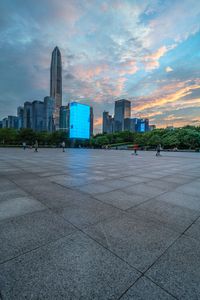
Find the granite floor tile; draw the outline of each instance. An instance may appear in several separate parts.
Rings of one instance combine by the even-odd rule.
[[[94,224],[109,218],[117,217],[121,215],[122,214],[120,210],[112,206],[106,204],[94,199],[89,196],[88,196],[83,200],[82,198],[82,201],[76,200],[69,201],[68,203],[65,207],[56,209],[54,211],[60,216],[61,216],[76,226],[80,228],[82,228],[85,226]]]
[[[161,195],[156,198],[159,199],[159,200],[169,202],[169,203],[190,209],[198,211],[200,211],[200,197],[190,195],[179,192],[177,192],[177,188],[176,190],[172,192],[168,192]]]
[[[189,227],[189,228],[185,233],[185,235],[187,235],[191,237],[200,241],[200,217],[197,221],[196,219],[196,222],[193,223],[191,227]]]
[[[121,300],[174,300],[175,298],[171,295],[162,289],[151,281],[145,277],[144,276],[138,280],[122,297]]]
[[[118,191],[112,191],[107,193],[95,195],[95,198],[100,200],[101,201],[112,205],[120,209],[124,210],[128,209],[145,201],[146,197],[145,199],[143,196],[135,194],[131,195],[121,190],[116,190]]]
[[[138,278],[140,274],[128,265],[92,240],[82,234],[78,233],[59,240],[46,246],[26,254],[21,257],[5,263],[1,265],[0,280],[0,288],[3,299],[13,299],[17,300],[30,299],[89,299],[87,300],[100,299],[104,300],[108,299],[113,300],[118,299],[125,290]]]
[[[179,299],[195,299],[199,299],[200,291],[200,286],[199,282],[200,274],[200,242],[194,239],[182,236],[181,238],[177,240],[157,262],[148,270],[147,275],[149,277],[160,286],[167,290],[174,295]]]
[[[40,202],[33,198],[29,197],[19,197],[21,198],[8,199],[10,200],[2,201],[0,203],[0,221],[5,220],[18,216],[23,215],[27,213],[31,213],[32,212],[46,209],[46,207],[40,203]]]
[[[114,187],[106,186],[105,184],[99,183],[89,183],[91,184],[87,184],[83,186],[77,187],[77,189],[83,192],[90,194],[95,194],[104,193],[117,189]]]
[[[152,220],[156,220],[164,224],[168,225],[171,230],[174,230],[180,232],[180,233],[185,231],[198,217],[200,215],[198,211],[177,205],[168,202],[162,201],[160,201],[158,196],[158,198],[153,199],[141,204],[135,208],[128,209],[127,212],[138,217],[142,220],[146,220],[147,219]]]
[[[28,213],[22,216],[10,219],[6,222],[0,222],[0,263],[6,260],[10,259],[33,249],[39,246],[47,243],[69,234],[76,230],[73,226],[63,219],[58,217],[57,215],[48,210],[43,210],[32,213]]]
[[[163,225],[155,222],[141,220],[134,216],[128,217],[126,213],[124,216],[98,223],[96,225],[84,228],[84,231],[100,243],[115,253],[126,261],[132,266],[143,272],[157,259],[178,236],[179,234],[170,230]]]

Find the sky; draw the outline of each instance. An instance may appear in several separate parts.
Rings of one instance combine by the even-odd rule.
[[[94,122],[95,132],[101,132],[102,114],[104,110],[114,113],[114,101],[123,98],[132,100],[132,117],[146,117],[150,119],[150,124],[156,124],[157,127],[193,125],[200,125],[200,0],[194,0],[83,0],[0,0],[0,119],[8,115],[16,115],[16,108],[26,101],[41,100],[49,94],[50,84],[50,66],[51,54],[55,46],[59,47],[62,56],[63,74],[63,106],[70,101],[76,101],[92,105],[94,109]]]

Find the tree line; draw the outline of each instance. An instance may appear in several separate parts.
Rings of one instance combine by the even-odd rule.
[[[182,128],[168,129],[156,129],[152,131],[144,133],[138,133],[126,131],[124,132],[118,132],[110,134],[98,134],[93,137],[89,140],[70,140],[68,135],[66,132],[58,131],[52,133],[44,132],[35,132],[31,129],[23,129],[19,130],[4,128],[0,128],[0,145],[21,145],[24,141],[29,145],[33,145],[36,139],[40,145],[45,146],[59,146],[61,142],[65,140],[66,146],[83,147],[101,148],[107,146],[113,147],[117,147],[121,145],[129,145],[138,144],[139,147],[143,149],[147,149],[155,148],[159,143],[165,149],[171,149],[175,148],[182,149],[191,149],[195,150],[200,149],[200,127],[191,126],[187,126]]]

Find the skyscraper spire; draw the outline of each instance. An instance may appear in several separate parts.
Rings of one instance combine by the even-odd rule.
[[[50,79],[50,96],[55,99],[55,106],[54,121],[55,129],[58,129],[59,127],[59,110],[62,105],[62,65],[61,54],[59,48],[56,46],[53,51],[52,54],[51,60]]]

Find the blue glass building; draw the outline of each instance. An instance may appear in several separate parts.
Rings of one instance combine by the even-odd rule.
[[[70,138],[77,139],[89,139],[91,134],[91,110],[90,106],[84,104],[76,103],[78,102],[73,102],[71,103],[70,104],[70,130],[69,134]]]

